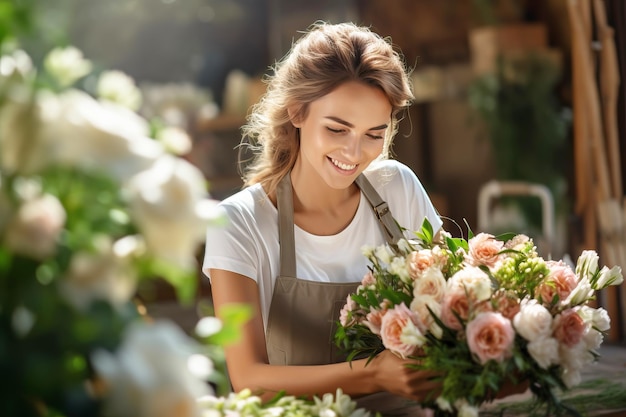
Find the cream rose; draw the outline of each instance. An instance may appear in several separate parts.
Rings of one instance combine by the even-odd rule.
[[[204,176],[197,167],[182,159],[169,155],[164,155],[149,169],[131,178],[127,185],[126,192],[130,202],[131,215],[145,238],[148,250],[158,257],[188,268],[193,267],[198,246],[203,241],[206,228],[211,221],[217,221],[219,217],[215,201],[208,199]]]
[[[415,313],[419,330],[424,334],[429,330],[436,338],[441,338],[443,334],[443,330],[441,328],[436,322],[433,316],[441,317],[442,309],[442,305],[435,297],[428,295],[422,295],[413,298],[409,309]]]
[[[488,360],[493,360],[501,362],[512,356],[512,352],[515,336],[515,332],[512,327],[511,322],[499,313],[489,312],[483,312],[478,314],[475,318],[468,323],[466,328],[467,342],[471,352],[476,356],[481,364],[485,364]]]
[[[208,384],[200,378],[206,374],[206,359],[202,364],[200,372],[194,367],[199,363],[196,356],[202,348],[175,324],[165,321],[150,323],[138,321],[127,328],[117,352],[113,353],[103,350],[95,351],[91,359],[97,375],[104,381],[108,389],[104,399],[104,409],[107,414],[123,417],[163,417],[175,415],[179,417],[196,417],[199,413],[197,399],[212,393]]]
[[[423,271],[420,277],[413,281],[413,295],[415,298],[421,296],[431,296],[439,303],[441,303],[445,294],[447,287],[447,283],[443,274],[437,267],[429,267]]]
[[[59,237],[66,220],[66,211],[55,196],[48,194],[44,194],[25,201],[21,204],[7,226],[5,236],[5,244],[14,252],[41,260],[53,255],[56,251]]]
[[[433,265],[435,260],[433,254],[431,250],[423,249],[424,250],[414,251],[409,254],[406,259],[409,272],[410,276],[414,281],[421,277],[425,270],[429,268]]]

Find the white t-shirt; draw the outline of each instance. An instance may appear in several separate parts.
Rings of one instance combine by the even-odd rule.
[[[219,206],[224,210],[228,220],[226,225],[221,227],[210,227],[207,232],[203,271],[209,277],[209,269],[219,269],[231,271],[253,279],[258,284],[264,325],[266,326],[275,282],[280,272],[277,211],[260,185],[255,184],[220,202]],[[301,279],[326,282],[356,282],[361,280],[367,271],[368,260],[362,253],[362,246],[377,246],[385,242],[378,219],[362,192],[357,212],[350,224],[336,235],[326,236],[314,235],[294,226],[296,253],[297,276]],[[364,173],[383,200],[387,202],[392,213],[399,225],[407,229],[407,237],[412,238],[411,231],[419,231],[426,216],[436,232],[441,226],[442,222],[418,178],[410,168],[394,160],[374,161]]]

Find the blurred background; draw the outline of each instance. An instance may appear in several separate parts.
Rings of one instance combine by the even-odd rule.
[[[251,105],[264,93],[263,74],[290,49],[292,40],[317,19],[332,22],[351,21],[368,26],[390,39],[404,54],[412,75],[416,101],[402,122],[393,150],[395,156],[417,172],[452,234],[466,233],[465,221],[473,231],[518,231],[535,237],[540,253],[556,258],[577,257],[582,249],[597,249],[606,264],[622,264],[626,250],[617,250],[625,241],[621,159],[626,139],[623,75],[626,45],[626,7],[621,0],[332,0],[60,0],[35,2],[12,0],[29,8],[28,24],[19,39],[37,62],[54,45],[76,45],[96,67],[120,69],[135,79],[144,95],[139,112],[147,117],[156,116],[187,131],[193,140],[192,150],[184,157],[201,169],[208,180],[212,197],[221,199],[238,190],[242,184],[237,165],[240,128]],[[173,316],[185,327],[187,318],[166,285],[156,289],[152,313]],[[624,289],[614,289],[602,299],[615,317],[624,317]],[[198,272],[199,297],[210,298],[209,281]],[[623,324],[614,327],[612,341],[623,341],[626,332]],[[576,65],[580,56],[588,58],[587,65]]]

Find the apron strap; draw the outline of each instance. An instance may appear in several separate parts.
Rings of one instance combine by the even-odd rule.
[[[362,174],[356,178],[355,182],[359,187],[369,202],[381,224],[383,232],[388,243],[395,246],[399,240],[404,237],[404,235],[400,227],[393,217],[387,203],[383,200],[367,178]]]
[[[290,172],[280,180],[277,189],[277,201],[280,254],[280,275],[296,278],[296,265],[294,231],[293,210],[293,193]],[[362,173],[356,178],[355,182],[367,199],[379,220],[380,225],[387,242],[393,245],[397,244],[398,240],[404,237],[402,230],[393,217],[387,203],[381,197],[366,177]]]
[[[278,220],[280,255],[280,276],[296,277],[296,265],[293,212],[293,196],[292,185],[290,177],[290,171],[280,181],[276,189],[277,197]]]

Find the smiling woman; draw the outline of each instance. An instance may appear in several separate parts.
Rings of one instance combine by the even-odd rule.
[[[404,236],[397,223],[416,231],[426,217],[437,231],[443,224],[416,175],[405,165],[386,158],[401,112],[409,106],[413,97],[403,59],[389,42],[369,29],[349,23],[329,24],[321,22],[313,25],[269,75],[267,93],[252,111],[243,132],[259,152],[245,174],[247,188],[219,203],[229,220],[225,227],[209,227],[203,270],[211,280],[213,300],[218,318],[231,302],[251,305],[255,316],[244,326],[242,340],[225,348],[229,374],[236,392],[248,387],[266,399],[285,389],[288,395],[309,396],[342,390],[372,411],[393,412],[399,415],[422,415],[418,402],[440,387],[429,379],[433,374],[407,369],[407,361],[385,350],[366,366],[366,359],[349,362],[333,343],[334,328],[347,295],[356,288],[367,269],[361,251],[362,245],[397,241]]]

